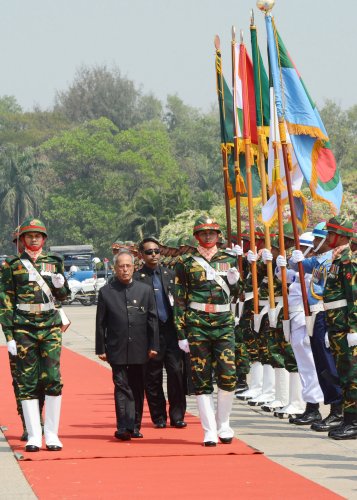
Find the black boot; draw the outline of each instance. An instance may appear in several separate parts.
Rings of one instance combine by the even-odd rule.
[[[343,421],[342,403],[338,403],[340,404],[333,403],[331,406],[329,415],[323,420],[314,422],[311,426],[311,429],[320,432],[326,432],[336,428],[340,426]]]
[[[319,403],[306,403],[306,408],[304,413],[300,416],[293,419],[291,423],[295,424],[296,425],[309,425],[313,423],[314,422],[321,421],[322,417],[319,411]]]
[[[344,418],[340,426],[336,428],[329,431],[328,436],[331,438],[338,440],[342,440],[357,439],[357,415],[353,414],[346,414],[345,412]]]
[[[237,378],[235,392],[236,395],[241,393],[248,389],[249,387],[246,380],[246,374],[242,374],[238,377]]]

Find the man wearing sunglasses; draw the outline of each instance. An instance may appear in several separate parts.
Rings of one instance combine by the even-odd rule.
[[[147,365],[145,384],[145,392],[149,407],[151,418],[156,428],[165,428],[167,424],[167,418],[166,401],[163,389],[163,367],[165,366],[167,377],[167,390],[169,406],[169,415],[170,425],[176,428],[185,428],[184,416],[186,409],[186,403],[182,365],[182,354],[178,346],[177,335],[173,321],[173,298],[175,274],[172,270],[160,266],[160,250],[158,241],[151,236],[143,239],[139,245],[139,254],[145,265],[138,271],[134,273],[134,279],[149,284],[154,291],[159,322],[160,348],[157,357],[150,359]]]

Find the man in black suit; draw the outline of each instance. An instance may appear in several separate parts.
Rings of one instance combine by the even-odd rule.
[[[156,356],[159,348],[158,326],[155,299],[152,288],[144,283],[133,281],[134,263],[134,256],[127,250],[119,250],[114,260],[115,278],[105,286],[101,288],[99,294],[96,321],[96,353],[101,360],[109,362],[112,368],[117,426],[115,437],[120,440],[129,440],[133,438],[142,438],[140,431],[143,410],[145,365],[149,358]]]
[[[146,370],[145,383],[145,392],[149,407],[151,418],[156,428],[165,428],[167,420],[166,401],[163,389],[163,365],[167,373],[167,390],[168,396],[170,425],[177,428],[184,428],[187,424],[183,421],[186,409],[186,402],[184,386],[182,353],[179,348],[176,331],[173,321],[173,300],[174,272],[160,265],[160,250],[158,242],[155,238],[147,237],[139,245],[139,255],[144,262],[144,266],[134,273],[134,279],[148,284],[154,290],[159,323],[160,347],[158,356],[149,360]]]

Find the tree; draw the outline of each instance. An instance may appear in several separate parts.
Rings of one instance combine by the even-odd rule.
[[[44,167],[43,161],[41,161],[33,148],[26,148],[23,152],[13,145],[9,145],[0,149],[0,208],[2,219],[6,219],[11,222],[14,228],[25,218],[32,215],[36,217],[40,215],[39,205],[41,197],[41,191],[37,179],[38,171]]]
[[[162,109],[161,103],[151,95],[145,96],[136,88],[134,82],[123,76],[118,68],[108,69],[106,65],[98,65],[93,67],[82,66],[77,71],[73,82],[69,89],[64,91],[57,91],[55,99],[55,109],[65,115],[69,120],[79,123],[104,117],[110,119],[122,131],[134,126],[141,121],[161,117]]]
[[[22,113],[22,109],[21,107],[14,96],[5,95],[0,97],[0,115],[7,114],[13,114]]]

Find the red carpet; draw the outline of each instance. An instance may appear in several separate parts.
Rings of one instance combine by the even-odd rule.
[[[24,452],[24,444],[19,441],[21,426],[16,410],[10,377],[6,348],[0,348],[0,391],[1,397],[0,424],[8,428],[5,434],[13,450],[23,456],[19,464],[38,498],[124,498],[127,494],[131,498],[178,498],[188,494],[190,498],[212,498],[223,497],[227,499],[240,498],[299,498],[303,495],[310,495],[313,499],[340,498],[328,490],[274,463],[247,445],[236,439],[232,445],[220,445],[212,449],[201,446],[202,430],[197,418],[189,415],[185,418],[189,425],[186,429],[153,429],[147,411],[144,415],[142,431],[145,439],[119,442],[112,437],[115,430],[115,417],[111,372],[98,364],[64,348],[62,359],[62,373],[64,381],[63,402],[60,437],[64,445],[63,451],[58,453],[49,452],[29,453]],[[286,494],[286,487],[293,492],[291,497]]]

